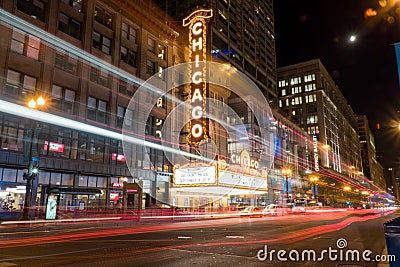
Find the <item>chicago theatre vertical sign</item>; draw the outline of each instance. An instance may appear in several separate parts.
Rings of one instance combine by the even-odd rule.
[[[183,20],[183,26],[189,26],[189,40],[190,50],[189,59],[192,63],[189,72],[190,77],[189,92],[189,97],[188,102],[190,118],[189,123],[189,132],[186,139],[187,144],[197,146],[208,139],[206,123],[206,98],[207,94],[206,89],[207,88],[206,81],[206,57],[207,53],[206,46],[206,36],[207,30],[206,25],[206,20],[212,17],[212,10],[201,9],[193,12]]]

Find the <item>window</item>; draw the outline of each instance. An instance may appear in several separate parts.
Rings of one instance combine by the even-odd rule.
[[[295,105],[302,104],[302,97],[294,97],[296,98],[292,98],[291,103],[291,105]]]
[[[314,94],[309,95],[305,96],[306,102],[307,103],[316,102],[316,95]]]
[[[17,9],[30,16],[35,19],[37,19],[44,22],[45,20],[45,14],[46,6],[45,2],[44,2],[40,0],[17,0]]]
[[[125,113],[126,108],[122,106],[118,106],[117,109],[117,121],[116,126],[120,128],[122,128],[124,119]]]
[[[125,160],[125,156],[123,152],[122,140],[111,140],[111,163],[114,165],[126,165]]]
[[[283,97],[284,96],[286,95],[286,89],[282,89],[281,93]]]
[[[282,80],[278,82],[278,87],[283,87],[288,86],[288,81],[284,80]]]
[[[155,40],[151,38],[148,38],[148,51],[150,51],[154,53],[155,53]]]
[[[292,90],[292,94],[296,94],[301,93],[301,86],[295,86],[297,87],[293,87]]]
[[[107,102],[103,100],[88,96],[88,111],[87,118],[98,122],[105,123],[107,122]]]
[[[318,116],[315,114],[307,116],[307,124],[317,124],[318,122]]]
[[[304,76],[304,82],[314,81],[315,79],[315,74],[312,74]]]
[[[18,125],[18,123],[14,122],[4,122],[4,124],[1,130],[1,149],[5,149],[14,151],[18,151],[23,152],[23,148],[24,130],[23,128],[19,128],[23,125]]]
[[[109,87],[109,78],[108,71],[102,70],[100,70],[94,67],[91,67],[90,78],[90,80],[96,83],[106,87]]]
[[[153,75],[154,73],[155,75],[155,70],[156,70],[155,66],[155,62],[149,59],[147,61],[147,74]]]
[[[132,97],[134,93],[133,89],[124,82],[120,82],[119,85],[119,93]]]
[[[41,146],[41,154],[50,156],[57,157],[70,158],[71,154],[72,142],[72,131],[67,129],[60,128],[54,127],[49,128],[45,128],[42,132],[42,136],[41,137],[45,140]]]
[[[136,67],[136,52],[129,49],[123,46],[121,48],[121,60],[129,65]]]
[[[59,15],[59,22],[58,29],[63,32],[75,38],[80,40],[81,38],[81,23],[78,21],[72,18],[61,12]]]
[[[111,39],[95,31],[94,33],[93,31],[93,47],[94,47],[100,50],[104,53],[110,55],[111,53]]]
[[[312,127],[308,127],[307,130],[308,134],[318,134],[319,132],[318,126],[310,126]]]
[[[305,92],[316,90],[316,84],[314,83],[310,84],[306,84],[305,87]]]
[[[56,67],[68,72],[75,74],[77,73],[77,64],[78,60],[76,58],[72,57],[67,54],[62,54],[57,52],[55,58],[55,65]]]
[[[133,115],[133,111],[129,109],[125,109],[125,123],[127,126],[131,126],[132,125]]]
[[[31,76],[26,75],[12,70],[8,70],[7,73],[6,87],[6,91],[8,94],[15,95],[22,93],[23,94],[28,93],[32,93],[35,91],[36,85],[36,78]]]
[[[41,40],[31,35],[25,34],[17,30],[13,30],[11,46],[11,50],[14,52],[25,55],[29,57],[37,60],[39,57],[40,41]]]
[[[99,6],[97,6],[95,7],[94,18],[95,20],[105,26],[111,29],[112,27],[112,17],[111,13],[110,13]]]
[[[135,45],[136,41],[137,30],[135,29],[131,26],[126,23],[123,22],[122,24],[122,28],[121,35],[122,33],[122,38],[124,38],[128,40]]]
[[[74,105],[76,92],[72,90],[67,88],[66,88],[53,84],[52,89],[52,98],[53,98],[52,102],[57,106],[54,107],[65,112],[73,114],[74,112]]]
[[[105,138],[104,138],[97,136],[80,133],[79,136],[79,159],[84,160],[103,163],[104,161],[105,142]]]
[[[75,10],[79,12],[82,12],[82,8],[83,0],[61,0],[61,1],[70,6]]]
[[[301,77],[295,77],[297,78],[293,78],[290,80],[290,84],[292,85],[295,85],[301,83]]]

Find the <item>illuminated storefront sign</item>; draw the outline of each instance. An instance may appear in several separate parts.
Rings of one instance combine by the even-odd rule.
[[[219,172],[219,184],[233,185],[236,187],[242,187],[258,189],[262,190],[266,190],[267,188],[267,180],[264,178],[258,178],[253,176],[249,176],[241,174],[229,172]]]
[[[44,148],[46,150],[47,150],[55,152],[64,152],[64,144],[63,144],[52,142],[45,141]]]
[[[207,167],[197,167],[177,169],[175,170],[174,179],[174,184],[177,185],[193,185],[210,184],[214,184],[216,181],[216,170],[215,166],[209,166]]]
[[[110,192],[110,201],[115,201],[119,200],[120,196],[118,192]]]
[[[123,183],[113,182],[111,185],[112,187],[117,188],[121,188],[125,185]]]
[[[122,154],[112,153],[112,160],[114,161],[125,162],[125,156]]]
[[[189,37],[190,51],[189,55],[190,61],[194,62],[189,72],[191,79],[189,86],[189,98],[188,96],[190,118],[189,123],[189,132],[186,141],[188,144],[196,146],[208,139],[206,129],[206,102],[205,100],[207,95],[206,90],[206,79],[205,81],[206,73],[206,19],[213,17],[212,10],[197,10],[183,20],[183,26],[189,26]]]

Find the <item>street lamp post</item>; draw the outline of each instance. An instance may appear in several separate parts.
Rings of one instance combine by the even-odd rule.
[[[289,168],[285,168],[283,169],[282,170],[282,174],[285,178],[286,188],[286,201],[288,204],[289,200],[289,188],[288,179],[292,172],[293,171]]]
[[[24,152],[24,161],[28,163],[28,169],[24,169],[23,174],[23,179],[26,180],[26,188],[24,204],[21,219],[26,220],[32,219],[33,215],[31,209],[34,199],[32,199],[33,195],[33,191],[36,192],[33,181],[37,178],[39,169],[39,156],[38,139],[40,128],[36,126],[33,126],[26,130],[24,138],[24,144],[23,148]],[[38,109],[44,106],[45,102],[44,98],[41,96],[36,99],[31,99],[28,103],[28,107],[34,109]]]

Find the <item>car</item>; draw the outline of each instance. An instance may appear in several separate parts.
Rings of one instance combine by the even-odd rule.
[[[247,207],[238,213],[242,216],[258,217],[261,217],[262,215],[263,208],[261,207],[251,206],[247,206]]]
[[[287,213],[284,207],[280,205],[274,204],[270,204],[264,208],[262,212],[262,215],[265,216],[281,216],[286,214]]]

